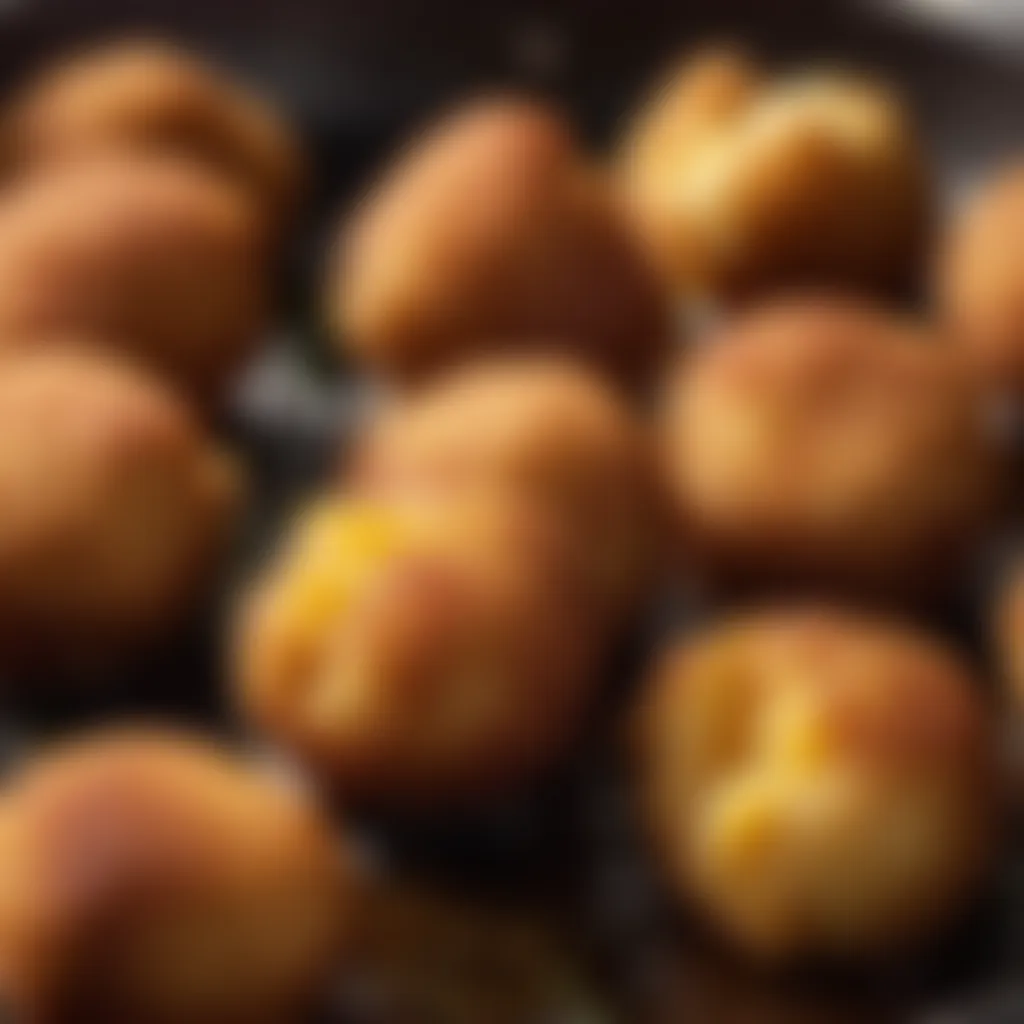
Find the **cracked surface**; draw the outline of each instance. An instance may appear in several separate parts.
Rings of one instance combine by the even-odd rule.
[[[752,614],[679,645],[662,661],[640,716],[639,748],[644,806],[668,874],[686,899],[694,901],[737,944],[762,958],[871,956],[933,938],[970,897],[987,857],[992,825],[993,795],[987,718],[968,672],[939,645],[915,633],[844,613],[813,609]]]
[[[445,498],[429,495],[399,500],[326,498],[295,526],[291,542],[243,611],[236,655],[238,688],[243,706],[269,734],[346,793],[400,803],[427,803],[480,794],[527,779],[555,755],[571,732],[590,687],[596,640],[587,630],[590,620],[546,522],[505,495]]]
[[[697,55],[664,81],[635,121],[622,155],[626,183],[648,234],[678,292],[687,299],[730,301],[775,289],[806,285],[837,286],[883,292],[902,289],[917,278],[928,231],[931,189],[911,126],[897,99],[877,83],[836,72],[811,72],[772,78],[738,52],[716,51]]]

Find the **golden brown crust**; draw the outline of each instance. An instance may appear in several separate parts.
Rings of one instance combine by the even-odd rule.
[[[990,638],[993,644],[1000,680],[1005,690],[1005,695],[1017,708],[1024,709],[1024,565],[1017,563],[1012,569],[1004,583],[995,605]]]
[[[602,380],[568,361],[550,358],[490,360],[451,375],[401,404],[372,426],[358,450],[348,480],[364,490],[423,485],[445,488],[491,487],[534,499],[561,519],[578,539],[587,580],[601,605],[609,607],[615,620],[635,607],[644,585],[649,582],[658,552],[657,534],[660,523],[647,438],[626,405]]]
[[[641,790],[646,815],[672,881],[683,896],[701,906],[718,927],[747,952],[764,959],[873,957],[932,940],[969,901],[991,854],[995,807],[993,750],[989,720],[968,670],[938,643],[902,627],[826,608],[801,608],[752,613],[673,647],[659,664],[637,722]]]
[[[561,540],[532,506],[505,495],[419,493],[320,501],[298,525],[289,546],[244,607],[235,647],[236,682],[242,709],[266,731],[344,793],[358,798],[416,808],[475,800],[523,783],[549,763],[571,734],[591,689],[596,641],[586,630],[592,619],[563,560]]]
[[[824,286],[890,293],[916,283],[930,228],[931,191],[919,146],[898,99],[878,84],[836,72],[807,73],[771,78],[741,53],[725,50],[698,54],[666,77],[637,117],[622,147],[622,175],[644,230],[677,293],[685,299],[735,301],[782,288]]]
[[[271,226],[283,224],[296,210],[305,179],[304,159],[297,141],[273,109],[191,55],[164,42],[140,39],[123,41],[90,50],[47,68],[17,95],[8,109],[3,126],[8,172],[18,175],[112,150],[141,151],[195,159],[251,192]]]
[[[247,205],[234,190],[189,164],[162,159],[108,156],[39,174],[11,189],[0,203],[0,348],[39,344],[60,336],[90,336],[151,367],[204,403],[218,399],[259,339],[266,300],[266,253],[261,231]]]
[[[55,350],[4,356],[0,361],[0,660],[7,670],[87,674],[146,644],[180,620],[225,544],[234,518],[239,490],[238,467],[206,438],[199,424],[173,394],[131,369],[85,353]]]
[[[95,736],[60,748],[36,761],[6,789],[0,804],[0,986],[7,1010],[31,1024],[127,1024],[141,1020],[161,1024],[291,1024],[324,982],[345,931],[352,896],[350,872],[320,816],[297,794],[257,774],[207,742],[190,736],[133,729]]]
[[[843,589],[873,597],[920,597],[950,581],[993,513],[998,485],[998,451],[981,397],[952,347],[915,325],[866,306],[833,299],[815,298],[773,303],[725,327],[722,335],[681,361],[664,406],[663,453],[681,537],[715,577],[726,582],[811,585]]]
[[[630,384],[646,379],[661,359],[667,338],[665,302],[610,188],[579,156],[568,128],[550,110],[526,101],[510,99],[481,102],[456,111],[395,162],[386,172],[340,235],[327,280],[328,317],[338,338],[360,358],[400,380],[416,380],[485,352],[530,349],[569,351]]]
[[[985,382],[1013,395],[1024,393],[1024,271],[1020,257],[1020,240],[1024,225],[1024,166],[1018,163],[1005,169],[981,187],[960,216],[955,219],[940,251],[936,266],[934,288],[941,315],[949,333]]]

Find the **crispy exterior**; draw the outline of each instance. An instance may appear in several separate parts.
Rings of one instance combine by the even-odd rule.
[[[329,272],[327,290],[328,317],[338,338],[361,359],[398,378],[412,381],[487,351],[535,348],[569,351],[630,384],[645,379],[661,360],[667,336],[665,301],[634,237],[607,184],[581,158],[566,126],[550,111],[523,101],[495,100],[457,111],[406,152],[385,174],[341,232]]]
[[[547,359],[495,360],[468,368],[413,396],[374,424],[357,453],[349,480],[359,487],[381,489],[411,485],[494,488],[535,499],[563,521],[579,543],[588,585],[616,618],[633,607],[650,577],[658,549],[656,537],[659,520],[648,441],[627,406],[597,377],[567,361]]]
[[[38,352],[0,358],[0,663],[8,670],[86,674],[154,639],[180,620],[223,547],[234,518],[239,481],[236,465],[209,441],[194,418],[172,393],[132,370],[83,353],[65,351]]]
[[[1024,393],[1024,264],[1021,239],[1024,232],[1024,165],[1018,164],[1001,172],[995,179],[983,186],[967,205],[966,210],[955,219],[938,256],[934,287],[939,311],[949,333],[986,383],[1017,396]]]
[[[678,645],[660,663],[638,718],[637,745],[644,812],[672,883],[742,949],[762,959],[875,957],[934,939],[970,898],[990,855],[995,807],[990,726],[968,671],[939,644],[903,628],[827,609],[788,609],[749,614]]]
[[[773,80],[739,53],[714,51],[690,59],[666,78],[632,123],[620,154],[624,182],[648,238],[676,292],[685,299],[732,302],[781,288],[811,285],[890,293],[916,283],[930,227],[931,190],[917,141],[898,99],[877,84],[834,72],[804,73]]]
[[[266,262],[261,230],[238,192],[189,164],[161,159],[111,156],[43,173],[11,189],[0,204],[0,348],[44,343],[61,335],[97,338],[154,369],[204,403],[218,399],[259,339],[267,296]]]
[[[205,741],[186,736],[134,730],[95,736],[42,756],[8,786],[0,804],[0,992],[16,1020],[36,1024],[292,1024],[323,985],[349,916],[351,874],[323,821],[298,794],[255,773]]]
[[[305,176],[304,160],[297,140],[272,108],[190,54],[155,40],[128,40],[90,50],[45,69],[13,99],[2,125],[8,173],[18,175],[116,150],[169,154],[196,160],[246,188],[273,225],[286,219],[297,207]]]
[[[399,499],[326,497],[300,520],[291,541],[243,610],[236,646],[236,680],[243,710],[272,736],[350,797],[416,808],[478,800],[528,780],[559,752],[572,732],[593,683],[594,639],[585,631],[590,621],[548,522],[527,505],[480,495],[421,495]]]
[[[836,300],[810,299],[776,303],[747,315],[681,363],[664,404],[663,453],[679,531],[687,547],[715,577],[726,582],[811,585],[848,590],[869,596],[920,597],[950,581],[991,516],[997,490],[998,456],[983,402],[952,348],[920,328],[873,309]]]
[[[998,671],[1007,695],[1018,709],[1024,709],[1024,565],[1017,564],[1009,574],[996,603],[991,639],[994,643]]]

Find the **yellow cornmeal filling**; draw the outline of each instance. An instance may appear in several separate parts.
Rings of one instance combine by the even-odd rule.
[[[785,824],[780,820],[786,809],[783,802],[802,787],[819,780],[827,766],[830,742],[819,711],[805,694],[798,691],[780,697],[760,724],[751,757],[741,770],[711,790],[704,814],[703,839],[716,858],[724,854],[729,862],[756,864],[756,859],[777,827]]]
[[[293,672],[293,700],[307,727],[330,732],[342,721],[368,712],[374,698],[357,664],[345,664],[345,679],[338,677],[339,666],[323,656],[337,634],[337,628],[388,561],[411,548],[426,533],[423,518],[409,514],[409,510],[388,504],[335,498],[319,501],[302,514],[295,526],[272,587],[271,622],[302,668]]]
[[[691,805],[691,866],[697,886],[705,890],[747,940],[781,953],[807,929],[837,943],[875,932],[880,907],[899,907],[921,889],[922,872],[943,871],[935,852],[949,842],[945,795],[925,780],[907,780],[881,795],[840,754],[820,700],[796,679],[775,692],[768,703],[753,711],[754,729],[744,755]]]
[[[804,901],[793,896],[803,889],[808,856],[818,847],[817,827],[828,823],[847,804],[844,777],[829,764],[832,744],[819,706],[803,687],[797,687],[778,693],[757,718],[748,753],[738,768],[710,787],[694,808],[693,867],[697,877],[732,908],[730,914],[748,936],[771,949],[779,935],[786,935],[792,913],[799,913]]]
[[[346,610],[354,598],[370,581],[374,573],[394,555],[410,547],[416,534],[410,517],[401,515],[382,505],[334,500],[319,503],[300,520],[278,587],[276,602],[277,610],[306,641],[314,644]]]
[[[336,625],[371,584],[376,573],[392,559],[417,550],[435,550],[448,544],[451,551],[464,551],[488,539],[480,534],[471,514],[454,526],[449,505],[442,509],[335,500],[318,504],[300,521],[275,597],[275,613],[296,648],[313,653],[300,690],[301,713],[307,726],[331,736],[344,722],[373,722],[381,729],[387,724],[379,717],[387,710],[373,668],[364,659],[374,655],[357,644],[350,648],[344,660],[318,657],[337,634]],[[466,647],[455,652],[464,660],[453,668],[426,715],[417,722],[416,747],[437,746],[439,755],[464,734],[472,734],[478,720],[487,719],[503,691],[492,682],[493,671],[483,650],[474,646],[479,638],[469,634]],[[398,728],[400,717],[386,716],[391,725]]]

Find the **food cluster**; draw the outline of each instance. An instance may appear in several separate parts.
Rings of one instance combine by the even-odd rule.
[[[264,755],[250,758],[187,731],[119,724],[29,756],[0,792],[0,1004],[27,1024],[295,1024],[356,963],[365,868],[351,852],[364,810],[396,822],[464,820],[546,792],[584,737],[601,739],[612,762],[624,730],[634,819],[670,906],[688,911],[759,967],[896,961],[948,935],[976,901],[1003,847],[999,730],[1024,695],[1024,588],[1016,575],[991,614],[994,659],[1005,688],[986,693],[983,666],[935,623],[1012,509],[1012,442],[994,414],[1024,397],[1024,186],[1019,169],[998,173],[964,213],[941,223],[927,161],[903,101],[879,81],[833,71],[772,76],[736,52],[690,56],[636,113],[607,160],[587,150],[563,113],[538,98],[490,97],[453,110],[397,154],[334,231],[319,290],[329,339],[387,385],[355,437],[230,602],[222,631],[224,694]],[[108,679],[170,645],[210,597],[246,504],[245,465],[217,429],[218,417],[275,314],[274,273],[301,208],[307,161],[288,122],[247,88],[170,45],[134,41],[89,51],[39,73],[10,98],[0,117],[0,670],[6,698],[101,694]],[[603,699],[618,650],[682,593],[700,603],[699,625],[678,620],[625,704]]]

